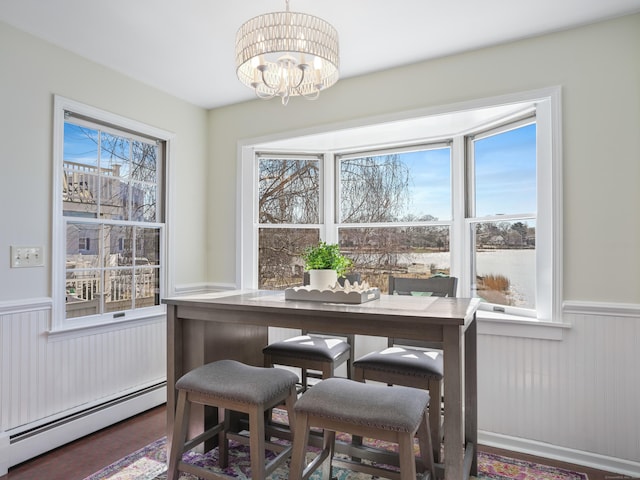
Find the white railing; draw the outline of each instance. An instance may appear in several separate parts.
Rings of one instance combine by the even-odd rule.
[[[100,295],[104,295],[105,305],[114,302],[129,302],[133,299],[132,278],[131,274],[119,274],[115,272],[108,272],[103,293],[101,289],[101,279],[97,277],[66,278],[67,310],[77,311],[86,309],[88,301],[94,303],[92,307],[97,314],[97,301]],[[154,269],[146,268],[144,272],[137,269],[135,279],[135,291],[136,307],[153,305],[156,291],[156,277]],[[131,308],[122,306],[124,309]]]

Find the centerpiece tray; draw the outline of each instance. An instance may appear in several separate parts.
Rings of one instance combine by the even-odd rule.
[[[334,303],[359,304],[378,299],[380,298],[380,290],[376,287],[359,290],[352,289],[346,290],[342,289],[338,290],[323,290],[311,289],[308,287],[305,286],[301,287],[295,287],[284,289],[285,296],[285,300],[299,300]]]

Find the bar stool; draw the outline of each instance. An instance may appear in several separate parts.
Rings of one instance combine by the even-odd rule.
[[[300,391],[305,392],[309,386],[308,379],[313,378],[327,379],[334,376],[336,368],[346,362],[347,378],[351,378],[354,358],[353,346],[355,336],[351,334],[342,334],[336,335],[329,332],[319,332],[303,330],[301,335],[272,343],[263,349],[264,367],[271,367],[277,365],[299,368],[301,372],[300,383]],[[338,279],[339,285],[344,285],[345,279],[352,283],[361,281],[361,273],[350,273]],[[305,286],[309,284],[309,272],[304,272],[303,282]]]
[[[440,342],[433,343],[424,341],[389,337],[388,348],[382,351],[372,352],[354,361],[354,380],[364,382],[368,380],[380,382],[390,385],[398,385],[429,390],[431,398],[429,408],[430,429],[435,460],[441,460],[441,452],[440,445],[442,438],[441,405],[444,373],[442,347]],[[410,278],[389,276],[389,294],[410,295],[419,292],[429,292],[432,296],[445,297],[455,297],[457,289],[457,277]],[[355,439],[356,443],[361,439]]]
[[[292,447],[274,444],[265,440],[265,412],[277,405],[284,403],[289,414],[293,418],[293,406],[295,402],[297,375],[284,369],[269,369],[251,366],[232,360],[222,360],[201,366],[185,374],[176,383],[178,396],[172,442],[167,476],[167,480],[177,480],[180,470],[207,479],[233,479],[234,477],[216,473],[181,461],[182,453],[217,435],[219,450],[219,463],[221,468],[227,467],[228,458],[228,444],[229,436],[245,442],[247,437],[231,434],[230,429],[231,423],[229,411],[235,411],[249,414],[249,440],[251,463],[251,478],[262,480],[284,462],[290,455]],[[218,424],[192,439],[187,440],[187,431],[190,409],[192,403],[218,407]],[[267,466],[265,462],[265,449],[280,452]],[[291,425],[292,434],[295,427]]]
[[[331,465],[334,459],[336,431],[391,442],[398,444],[400,472],[362,462],[353,461],[345,458],[336,462],[352,470],[399,480],[416,480],[416,459],[413,446],[414,436],[418,436],[420,455],[425,471],[425,478],[435,478],[435,474],[428,422],[426,412],[429,400],[428,391],[406,387],[391,387],[367,384],[340,378],[331,378],[320,382],[303,394],[294,407],[295,415],[295,432],[289,479],[296,480],[306,478],[322,464],[323,478],[327,480],[331,478]],[[306,448],[311,427],[324,428],[322,452],[305,467]],[[353,447],[349,453],[355,453]]]

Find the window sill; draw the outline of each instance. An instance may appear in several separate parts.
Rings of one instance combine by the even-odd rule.
[[[567,329],[571,328],[571,324],[556,322],[544,322],[533,319],[526,319],[521,317],[484,311],[477,311],[478,335],[490,335],[516,337],[558,341],[563,339],[564,333]]]
[[[83,321],[75,323],[66,320],[64,325],[54,327],[47,332],[49,341],[56,341],[67,340],[92,335],[108,333],[151,323],[155,323],[159,320],[165,320],[166,316],[166,306],[160,306],[156,308],[151,308],[143,312],[120,319],[114,320],[107,323],[103,322],[98,323],[94,320],[90,321]]]

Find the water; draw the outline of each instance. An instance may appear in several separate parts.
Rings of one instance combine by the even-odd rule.
[[[535,249],[521,250],[517,249],[509,250],[501,250],[496,250],[477,252],[477,274],[481,276],[490,275],[501,275],[509,279],[512,298],[516,301],[514,305],[525,308],[535,308]],[[450,256],[448,252],[402,254],[397,257],[400,264],[423,264],[427,266],[435,264],[437,268],[448,269],[450,265]]]

